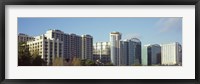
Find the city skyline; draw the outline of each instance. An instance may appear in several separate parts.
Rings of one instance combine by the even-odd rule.
[[[133,37],[135,37],[141,40],[142,44],[142,45],[149,44],[158,44],[174,42],[178,42],[182,45],[182,18],[18,18],[18,33],[24,33],[29,35],[32,36],[42,35],[46,31],[50,29],[57,29],[65,32],[66,33],[73,33],[79,35],[89,34],[89,35],[93,36],[94,43],[99,42],[108,42],[109,40],[109,33],[114,31],[118,31],[123,34],[122,35],[122,39],[121,40],[129,39]]]
[[[159,45],[155,44],[158,48],[160,46],[163,48],[159,48],[155,49],[149,45],[142,47],[141,42],[138,38],[133,38],[122,41],[121,38],[121,33],[119,32],[111,32],[110,35],[110,43],[108,44],[104,42],[104,44],[93,45],[93,37],[89,35],[83,35],[79,36],[74,34],[66,34],[62,31],[58,30],[49,30],[45,32],[47,33],[34,37],[32,37],[28,35],[20,33],[18,36],[19,48],[20,49],[18,53],[19,55],[19,65],[29,65],[23,60],[27,59],[26,56],[30,56],[33,63],[30,63],[30,65],[42,65],[55,66],[59,64],[59,66],[62,65],[72,65],[77,66],[78,63],[78,65],[87,66],[101,66],[105,64],[105,66],[109,66],[111,65],[118,66],[122,66],[126,65],[131,66],[139,66],[143,65],[144,66],[148,64],[149,65],[182,65],[182,48],[180,44],[176,42],[171,43],[167,44],[163,44]],[[103,51],[108,53],[103,55],[102,51]],[[38,55],[36,57],[40,57],[39,58],[35,58],[35,54],[36,55]],[[21,49],[23,48],[27,48],[25,50]],[[104,45],[104,49],[102,50],[102,49]],[[92,51],[95,50],[94,52]],[[30,54],[27,53],[29,52]],[[37,60],[38,62],[35,61]]]
[[[130,18],[18,18],[18,45],[19,49],[18,54],[19,65],[44,66],[95,66],[144,66],[148,65],[157,66],[176,66],[182,65],[182,18],[178,18],[173,17],[169,18],[135,18]],[[26,58],[30,60],[29,62],[26,62]],[[50,27],[52,24],[52,28]]]

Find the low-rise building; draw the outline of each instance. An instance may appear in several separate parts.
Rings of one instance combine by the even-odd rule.
[[[34,40],[34,37],[32,37],[26,34],[20,33],[18,35],[18,42],[26,42],[32,40]]]
[[[110,42],[95,42],[97,43],[93,44],[93,60],[95,61],[100,60],[102,63],[107,64],[105,63],[110,63],[111,62],[110,57]]]

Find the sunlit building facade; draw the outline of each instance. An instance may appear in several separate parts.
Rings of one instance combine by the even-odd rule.
[[[120,57],[119,59],[120,55],[120,47],[121,33],[117,32],[111,32],[110,35],[110,42],[111,56],[111,64],[112,62],[114,66],[115,65],[119,66],[120,64]]]
[[[148,48],[150,45],[149,43],[148,45],[144,45],[142,48],[142,64],[143,66],[147,66],[148,64]]]
[[[40,35],[42,36],[36,36],[34,40],[28,41],[27,42],[28,47],[29,45],[29,50],[31,54],[37,54],[41,56],[41,58],[45,60],[47,64],[48,65],[52,65],[53,60],[57,57],[63,58],[63,41],[57,40],[59,39],[55,40],[56,39],[52,38],[51,39],[46,37],[45,35]]]
[[[78,36],[80,35],[72,34],[67,34],[59,30],[53,30],[49,29],[51,30],[46,31],[46,33],[40,36],[35,36],[33,40],[27,41],[27,45],[29,46],[29,51],[32,53],[38,53],[41,57],[43,59],[47,62],[47,65],[51,65],[53,60],[57,57],[60,57],[66,60],[72,60],[73,58],[86,59],[91,59],[92,61],[93,51],[92,53],[93,46],[92,48],[93,40],[92,36],[88,35]]]
[[[166,44],[162,44],[161,47],[161,64],[164,65],[182,65],[182,59],[181,61],[182,55],[182,48],[180,44],[176,42],[172,43]]]
[[[54,29],[53,30],[51,29],[47,31],[46,32],[45,36],[48,38],[52,38],[57,39],[61,41],[63,41],[63,51],[64,51],[63,53],[64,59],[68,59],[69,60],[75,58],[80,58],[81,60],[82,54],[82,37],[78,35],[72,33],[68,34],[67,34],[62,31]]]

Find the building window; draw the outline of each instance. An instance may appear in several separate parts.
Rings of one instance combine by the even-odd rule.
[[[52,38],[54,38],[54,33],[52,33]]]

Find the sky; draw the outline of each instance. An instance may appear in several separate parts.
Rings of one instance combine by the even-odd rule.
[[[161,44],[165,43],[178,42],[182,45],[182,18],[180,17],[156,17],[152,18],[144,17],[143,18],[139,17],[131,17],[125,18],[121,17],[111,18],[107,17],[103,18],[85,18],[81,17],[59,18],[29,18],[25,17],[27,18],[18,18],[18,33],[23,33],[32,36],[36,36],[40,35],[45,34],[47,30],[52,29],[57,29],[62,31],[66,33],[73,33],[79,35],[88,34],[92,36],[93,36],[93,42],[108,42],[109,40],[109,33],[115,31],[122,33],[122,38],[121,40],[133,38],[139,38],[142,43],[142,45],[151,44]]]

